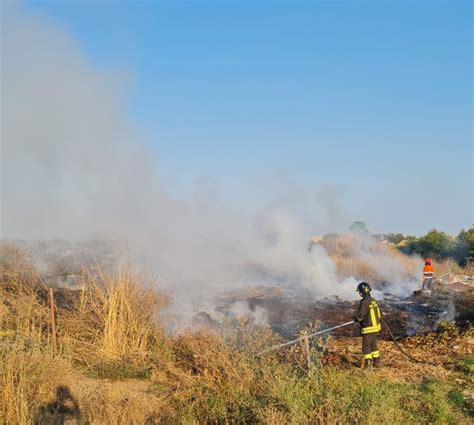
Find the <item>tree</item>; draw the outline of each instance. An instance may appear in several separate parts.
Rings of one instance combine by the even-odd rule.
[[[425,258],[430,257],[434,257],[440,259],[450,257],[457,261],[460,266],[464,266],[470,261],[474,261],[474,226],[469,229],[461,231],[456,238],[450,237],[443,232],[433,229],[424,236],[419,238],[412,236],[406,236],[398,247],[401,252],[408,255],[417,254]]]
[[[353,233],[360,234],[369,234],[369,232],[366,225],[363,221],[354,221],[349,227],[349,228]]]
[[[415,236],[411,235],[407,235],[404,239],[402,244],[399,245],[398,248],[401,252],[407,255],[418,254],[419,254],[418,243],[418,238]]]
[[[395,234],[393,233],[389,233],[387,236],[387,240],[391,243],[395,244],[396,245],[403,241],[405,238],[405,236],[403,234],[399,233]]]
[[[453,251],[452,255],[461,266],[465,266],[468,261],[474,261],[474,227],[472,227],[466,231],[463,229],[458,235],[454,243]]]
[[[426,258],[428,257],[445,258],[449,256],[452,245],[450,240],[447,235],[443,232],[433,229],[424,236],[419,239],[416,244],[415,248],[415,252]]]

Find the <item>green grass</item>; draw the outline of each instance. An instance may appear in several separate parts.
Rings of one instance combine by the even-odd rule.
[[[0,347],[0,423],[31,423],[40,406],[50,402],[57,386],[68,386],[76,398],[83,416],[91,424],[114,423],[176,423],[355,424],[469,424],[473,410],[468,385],[474,366],[474,358],[450,359],[458,365],[441,380],[429,378],[407,382],[394,379],[394,369],[366,370],[326,366],[307,374],[306,358],[295,351],[281,352],[266,356],[256,356],[255,352],[271,344],[275,337],[259,329],[242,326],[238,331],[239,345],[228,343],[223,337],[209,331],[185,332],[175,335],[166,335],[161,327],[154,322],[155,298],[143,288],[124,280],[117,283],[119,291],[110,283],[110,290],[101,293],[100,286],[92,286],[73,310],[58,310],[60,321],[59,355],[51,356],[48,334],[49,319],[48,310],[34,292],[12,292],[0,286],[0,297],[4,299],[0,313],[3,323],[13,323],[12,328],[28,330],[26,337],[5,339]],[[456,331],[450,323],[440,325],[440,331],[451,335]],[[143,382],[119,382],[125,379],[136,379]]]
[[[470,375],[474,374],[474,357],[470,356],[472,357],[467,357],[458,362],[458,368],[468,375]]]
[[[259,417],[259,412],[270,409],[297,424],[315,423],[408,424],[430,423],[435,424],[457,424],[468,423],[465,401],[461,393],[444,382],[428,379],[419,384],[401,383],[391,381],[370,372],[352,371],[344,371],[333,368],[326,368],[319,379],[314,376],[305,377],[294,374],[271,376],[264,377],[256,387],[251,387],[245,392],[233,391],[231,385],[223,391],[216,391],[202,385],[190,389],[191,399],[176,401],[175,408],[181,421],[201,420],[219,423],[255,423]]]

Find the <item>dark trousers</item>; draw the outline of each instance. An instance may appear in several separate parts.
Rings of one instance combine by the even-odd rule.
[[[427,290],[431,290],[433,283],[433,278],[425,278],[423,281],[422,285],[422,289],[423,291]]]
[[[377,358],[381,355],[377,348],[377,337],[378,333],[368,333],[370,334],[366,334],[362,335],[362,350],[365,359],[370,359]]]

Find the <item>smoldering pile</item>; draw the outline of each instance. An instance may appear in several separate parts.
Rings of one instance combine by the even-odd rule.
[[[218,328],[220,318],[232,316],[239,317],[244,316],[258,324],[264,323],[281,335],[278,329],[286,329],[290,326],[304,328],[309,324],[316,322],[331,326],[337,325],[351,320],[358,305],[357,297],[352,301],[343,300],[337,297],[322,298],[312,302],[301,293],[292,293],[279,287],[266,287],[262,286],[247,290],[235,291],[223,294],[217,298],[214,313],[200,311],[196,316],[199,325]],[[384,319],[396,336],[402,337],[423,334],[435,330],[440,321],[455,322],[460,328],[468,328],[474,321],[472,306],[474,302],[474,286],[465,284],[447,285],[438,281],[432,293],[419,296],[413,294],[405,297],[374,290],[374,296],[378,300]],[[358,336],[358,328],[355,326],[336,330],[332,335],[339,336]]]
[[[350,321],[358,303],[358,297],[353,287],[351,292],[354,296],[342,298],[334,295],[318,296],[307,287],[286,281],[277,286],[266,283],[256,283],[230,288],[225,285],[210,298],[185,307],[186,314],[176,316],[176,323],[170,324],[169,329],[174,331],[182,327],[207,327],[219,329],[222,323],[230,318],[244,319],[260,326],[267,326],[285,338],[290,337],[309,324],[316,322],[331,326]],[[409,296],[390,293],[391,288],[398,289],[397,285],[385,281],[375,285],[374,297],[378,300],[385,320],[398,337],[420,334],[434,330],[440,320],[454,321],[461,327],[466,327],[473,323],[474,287],[469,277],[455,276],[442,276],[436,283],[431,295],[414,296],[410,291]],[[32,261],[42,280],[46,285],[73,291],[81,288],[81,274],[85,272],[92,274],[115,269],[126,254],[125,246],[120,247],[115,243],[92,241],[85,243],[75,243],[57,240],[57,241],[28,243],[23,241],[12,241],[16,247],[24,252]],[[351,336],[357,334],[358,330],[356,326],[338,330],[333,334],[337,336]],[[170,311],[179,310],[180,300],[179,295],[175,298],[176,304],[170,307]],[[292,332],[280,332],[291,328]]]

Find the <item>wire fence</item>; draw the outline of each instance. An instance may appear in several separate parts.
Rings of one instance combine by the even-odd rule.
[[[308,329],[315,331],[322,329],[325,325],[321,322],[311,321],[307,319],[298,319],[282,324],[275,324],[271,326],[274,333],[280,336],[284,339],[290,341],[299,338],[301,331]]]
[[[354,323],[352,321],[339,325],[331,327],[320,321],[311,320],[304,318],[299,318],[288,322],[270,325],[271,331],[283,340],[281,343],[267,347],[261,351],[255,351],[255,355],[259,357],[279,351],[283,351],[285,347],[292,347],[285,355],[296,356],[307,365],[303,367],[309,373],[313,373],[319,376],[323,365],[324,356],[332,330]],[[249,347],[246,335],[249,328],[243,327],[241,319],[237,318],[232,314],[226,314],[225,319],[226,327],[221,328],[231,329],[232,341],[232,345],[239,349],[244,349]],[[249,346],[254,347],[255,341],[251,341]],[[260,350],[265,347],[260,346]]]
[[[312,344],[323,339],[328,340],[331,331],[354,323],[351,321],[346,323],[334,326],[329,328],[321,325],[323,324],[318,322],[320,330],[318,330],[314,327],[309,327],[305,328],[299,332],[299,337],[284,343],[279,344],[271,347],[259,353],[260,355],[286,347],[302,341],[306,340],[306,345],[310,339]],[[314,337],[318,337],[317,339]]]
[[[274,332],[290,340],[270,347],[257,354],[260,356],[268,354],[284,348],[300,344],[303,352],[306,358],[308,374],[314,374],[319,381],[321,378],[321,372],[323,364],[323,360],[330,335],[332,330],[347,326],[353,323],[353,321],[331,327],[327,327],[324,323],[317,321],[309,321],[303,319],[280,325],[273,325]]]

